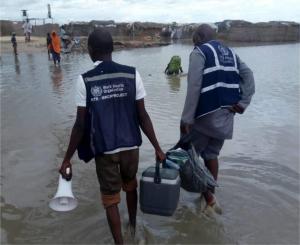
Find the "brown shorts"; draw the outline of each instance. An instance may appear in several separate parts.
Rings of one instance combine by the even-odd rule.
[[[102,201],[105,208],[111,205],[116,204],[120,202],[120,194],[121,188],[126,192],[132,191],[136,189],[137,185],[136,174],[138,169],[139,153],[139,149],[132,149],[134,150],[123,151],[113,154],[107,154],[98,156],[95,158],[96,164],[96,170],[100,186],[100,190],[102,195]]]

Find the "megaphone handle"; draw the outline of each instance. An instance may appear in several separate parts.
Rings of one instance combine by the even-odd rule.
[[[69,167],[66,168],[66,173],[64,177],[62,174],[63,179],[64,178],[68,181],[70,181],[72,179],[72,175],[71,168]]]

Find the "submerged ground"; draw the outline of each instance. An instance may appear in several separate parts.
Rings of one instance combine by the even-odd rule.
[[[217,195],[224,210],[224,214],[213,219],[206,218],[199,210],[199,196],[182,191],[178,208],[173,217],[168,218],[138,213],[138,228],[137,239],[149,243],[258,244],[299,244],[299,238],[299,86],[299,44],[242,47],[234,48],[240,57],[253,69],[256,82],[256,92],[251,105],[244,115],[236,116],[235,124],[234,139],[226,142],[221,154],[219,186]],[[1,242],[12,244],[61,244],[65,243],[87,244],[112,243],[104,211],[100,203],[100,197],[94,163],[84,164],[75,157],[73,161],[74,165],[73,191],[79,201],[79,206],[74,211],[67,213],[57,213],[49,209],[48,203],[56,191],[58,176],[57,171],[66,149],[75,114],[74,88],[77,76],[91,67],[92,64],[87,54],[63,54],[61,68],[55,67],[48,59],[45,51],[21,53],[16,58],[10,53],[1,54],[1,217]],[[186,77],[177,77],[167,78],[163,72],[171,56],[177,54],[181,56],[184,71],[187,71],[189,54],[192,49],[191,45],[174,44],[166,47],[120,51],[114,53],[114,59],[119,62],[136,66],[142,76],[147,93],[146,106],[152,118],[159,139],[165,151],[179,139],[179,122],[186,91]],[[143,170],[154,163],[154,151],[146,138],[140,150],[140,160],[139,177]],[[124,197],[120,207],[125,228],[127,219]]]

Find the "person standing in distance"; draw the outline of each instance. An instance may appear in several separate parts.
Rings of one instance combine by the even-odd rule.
[[[80,75],[77,84],[77,116],[72,131],[69,145],[60,169],[63,178],[70,179],[71,175],[66,170],[71,167],[71,158],[77,149],[80,158],[86,161],[95,158],[97,175],[99,180],[102,202],[105,209],[109,226],[116,244],[123,244],[120,217],[118,207],[121,189],[125,190],[130,224],[133,229],[136,225],[137,201],[137,181],[136,177],[139,159],[139,147],[142,143],[140,127],[148,138],[154,147],[157,161],[162,161],[166,158],[157,140],[151,120],[145,108],[144,101],[146,94],[140,74],[134,67],[118,64],[112,60],[113,40],[109,32],[103,29],[96,29],[88,36],[88,49],[91,59],[94,63],[94,68]]]
[[[30,42],[31,38],[32,28],[32,24],[31,24],[29,19],[27,18],[22,27],[24,30],[25,42]]]
[[[51,43],[50,47],[54,64],[56,67],[56,64],[60,65],[61,58],[60,56],[61,48],[61,44],[60,39],[56,32],[54,30],[51,34]]]
[[[11,41],[13,48],[15,56],[16,55],[18,54],[17,51],[17,44],[16,35],[14,31],[12,34]]]
[[[189,62],[187,94],[181,120],[181,134],[185,134],[190,133],[193,144],[197,152],[203,159],[207,168],[208,168],[216,181],[218,176],[218,156],[225,139],[231,139],[233,134],[233,129],[234,115],[237,113],[242,114],[250,103],[252,97],[255,91],[255,87],[253,73],[243,61],[235,54],[233,50],[219,41],[215,40],[216,32],[212,27],[206,24],[201,24],[195,31],[193,35],[194,48],[190,55]],[[212,190],[202,193],[207,203],[206,211],[212,211],[221,214],[222,210]]]

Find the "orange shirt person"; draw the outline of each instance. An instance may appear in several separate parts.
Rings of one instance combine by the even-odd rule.
[[[51,35],[51,50],[54,63],[55,66],[57,62],[59,66],[60,64],[60,57],[61,47],[60,38],[56,33],[54,30]]]

